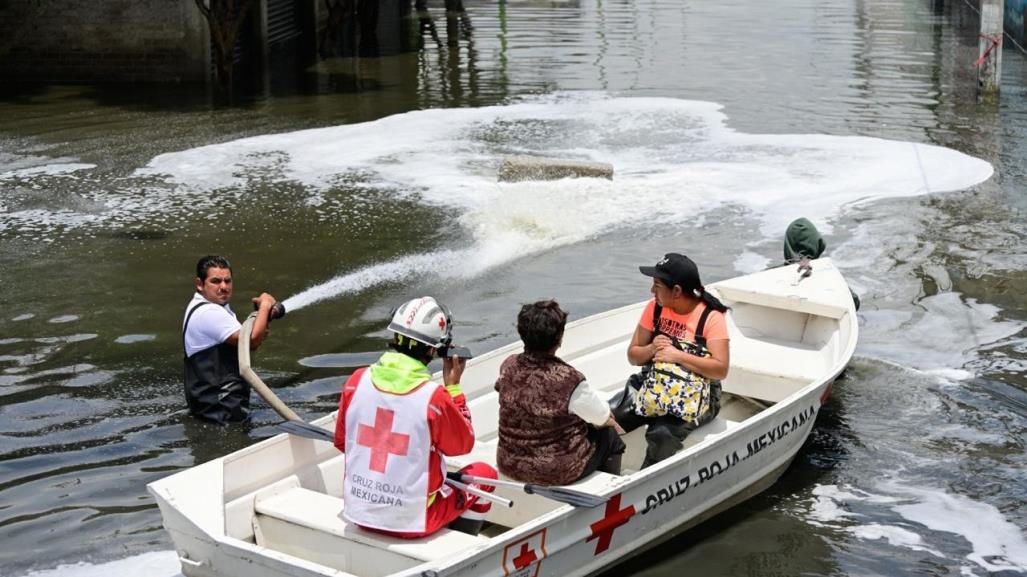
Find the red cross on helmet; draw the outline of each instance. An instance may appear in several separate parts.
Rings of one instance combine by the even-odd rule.
[[[452,321],[451,316],[447,308],[436,301],[433,297],[425,296],[408,301],[397,308],[394,312],[388,330],[394,332],[423,343],[433,348],[448,346],[451,340],[451,329]]]

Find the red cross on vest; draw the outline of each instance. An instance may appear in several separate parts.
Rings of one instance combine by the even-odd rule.
[[[361,423],[358,428],[356,443],[371,448],[370,469],[384,474],[390,453],[400,456],[407,456],[410,435],[392,432],[392,428],[395,412],[378,406],[376,413],[374,428]]]
[[[512,559],[515,569],[521,569],[529,565],[538,559],[536,554],[533,549],[530,549],[528,543],[523,543],[521,546],[520,551],[518,556]]]
[[[613,531],[618,527],[627,523],[635,513],[635,507],[632,505],[620,510],[620,505],[622,494],[617,494],[607,502],[605,510],[605,517],[590,525],[591,534],[585,541],[598,540],[595,551],[596,555],[605,551],[610,547]]]

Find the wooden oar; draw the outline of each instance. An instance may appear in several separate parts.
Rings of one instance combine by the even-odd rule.
[[[505,480],[501,480],[464,474],[462,475],[454,473],[453,476],[464,482],[470,482],[484,485],[501,486],[520,489],[528,494],[534,494],[578,507],[595,507],[605,504],[608,499],[591,494],[564,487],[554,486],[544,486]]]

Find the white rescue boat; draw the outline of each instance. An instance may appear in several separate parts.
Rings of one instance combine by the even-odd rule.
[[[858,331],[853,301],[845,281],[829,259],[812,260],[812,275],[803,278],[794,265],[718,282],[707,287],[730,307],[731,364],[717,418],[689,435],[680,453],[651,467],[638,471],[645,452],[644,427],[622,437],[627,445],[621,476],[598,472],[569,487],[602,498],[605,504],[583,508],[501,487],[495,493],[514,501],[512,508],[493,505],[483,534],[474,536],[446,529],[424,539],[402,540],[362,530],[342,519],[344,457],[331,443],[282,434],[149,484],[182,563],[183,573],[190,577],[374,577],[397,576],[446,577],[576,577],[594,574],[764,490],[782,474],[802,446],[833,383],[854,354]],[[646,303],[641,302],[568,323],[559,356],[584,373],[591,384],[611,397],[622,389],[628,376],[639,369],[626,361],[627,346]],[[478,440],[471,454],[446,460],[451,471],[477,459],[495,464],[498,403],[493,386],[503,359],[521,350],[519,342],[471,359],[462,379]],[[335,413],[312,423],[333,432]]]

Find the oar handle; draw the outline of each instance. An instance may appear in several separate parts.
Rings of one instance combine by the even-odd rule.
[[[294,421],[303,421],[299,416],[280,400],[252,369],[250,363],[250,337],[257,312],[250,314],[240,329],[238,344],[238,359],[240,374],[247,383],[284,419]]]
[[[521,489],[528,493],[532,493],[532,491],[527,488],[531,486],[518,482],[471,475],[467,474],[461,474],[461,479],[466,482],[470,482],[492,486],[500,486]]]
[[[493,486],[501,486],[520,489],[529,494],[537,494],[536,490],[537,485],[506,480],[488,478],[464,474],[462,476],[463,480],[476,483]]]
[[[455,480],[447,477],[446,483],[456,488],[483,499],[508,507],[513,507],[513,501],[502,497]]]

